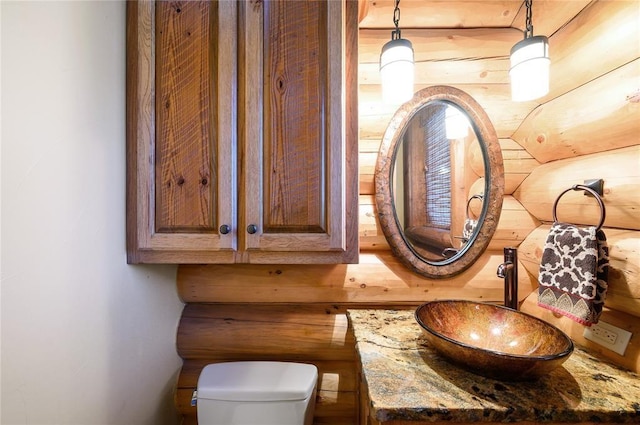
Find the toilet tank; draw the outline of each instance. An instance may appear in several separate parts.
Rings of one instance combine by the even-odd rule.
[[[308,425],[312,424],[318,373],[315,365],[289,362],[247,361],[210,364],[203,369],[198,380],[197,398],[198,425]]]

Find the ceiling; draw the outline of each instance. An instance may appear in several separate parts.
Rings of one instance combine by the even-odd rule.
[[[525,10],[522,0],[505,0],[501,1],[485,0],[401,0],[399,6],[401,14],[400,19],[400,28],[506,28],[510,27],[523,29],[525,22]],[[537,0],[532,3],[532,18],[535,33],[550,36],[563,25],[578,14],[585,6],[589,4],[591,0]],[[360,16],[360,29],[381,29],[393,27],[394,0],[359,0]]]

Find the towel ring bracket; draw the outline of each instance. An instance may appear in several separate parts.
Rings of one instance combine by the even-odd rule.
[[[597,201],[599,205],[601,212],[601,218],[596,230],[597,231],[601,229],[604,223],[606,216],[606,212],[605,207],[603,201],[601,197],[597,192],[597,191],[590,187],[585,185],[581,185],[577,184],[563,191],[556,199],[553,205],[553,218],[554,222],[558,222],[557,215],[556,211],[558,203],[561,197],[568,192],[572,190],[576,191],[579,190],[583,190],[589,192]]]

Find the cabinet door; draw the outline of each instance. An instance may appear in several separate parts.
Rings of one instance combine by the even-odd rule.
[[[240,176],[241,221],[247,228],[239,237],[243,260],[249,262],[356,262],[358,253],[357,230],[357,85],[355,79],[357,63],[357,3],[351,1],[315,0],[284,0],[262,1],[249,0],[240,5],[240,115],[240,145],[242,150]]]
[[[172,2],[132,1],[127,4],[127,249],[129,262],[174,263],[234,262],[237,245],[236,169],[235,164],[237,92],[237,2],[181,1]]]

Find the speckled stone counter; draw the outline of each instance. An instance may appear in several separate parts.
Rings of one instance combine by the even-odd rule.
[[[578,347],[566,362],[548,376],[533,382],[503,382],[481,377],[454,366],[441,357],[430,347],[414,317],[414,310],[348,310],[348,316],[353,327],[368,399],[369,417],[379,422],[395,421],[438,422],[442,421],[463,422],[509,422],[520,421],[543,422],[615,422],[640,423],[640,376],[596,359]]]

